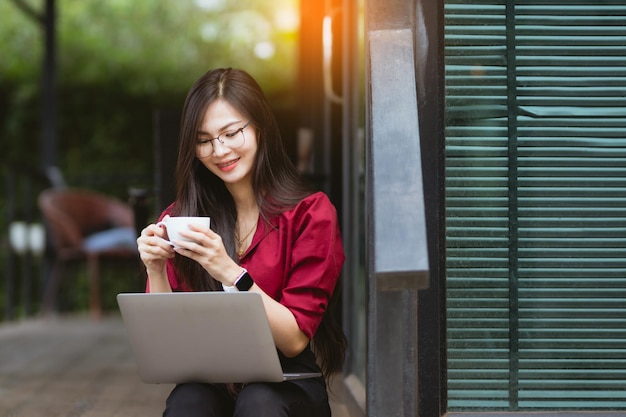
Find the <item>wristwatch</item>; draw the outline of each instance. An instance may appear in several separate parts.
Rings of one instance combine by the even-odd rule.
[[[225,292],[232,292],[247,291],[251,288],[254,283],[253,279],[245,268],[242,268],[242,272],[240,274],[237,278],[233,286],[227,286],[223,284],[222,285]]]

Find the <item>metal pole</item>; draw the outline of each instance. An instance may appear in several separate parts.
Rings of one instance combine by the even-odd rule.
[[[44,55],[42,73],[42,104],[41,115],[42,119],[41,132],[41,157],[45,173],[49,167],[57,166],[57,99],[56,76],[56,11],[55,0],[45,0],[44,29]]]

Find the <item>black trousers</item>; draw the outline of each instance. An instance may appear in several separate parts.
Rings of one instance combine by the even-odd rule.
[[[235,399],[228,391],[225,385],[221,384],[186,383],[177,385],[170,394],[166,402],[164,417],[330,417],[331,415],[325,384],[315,380],[299,380],[279,383],[254,383],[245,386]]]

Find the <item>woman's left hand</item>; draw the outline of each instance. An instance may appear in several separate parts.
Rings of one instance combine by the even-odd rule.
[[[181,231],[180,235],[192,241],[186,241],[182,240],[174,242],[176,245],[175,251],[181,255],[192,259],[198,263],[213,277],[228,286],[232,286],[242,269],[228,254],[224,246],[221,236],[208,228],[197,225],[189,224],[189,231]]]

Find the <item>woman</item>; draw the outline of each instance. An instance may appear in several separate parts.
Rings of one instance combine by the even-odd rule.
[[[346,345],[344,335],[332,320],[329,306],[345,259],[335,209],[325,194],[311,191],[302,182],[284,150],[275,118],[261,89],[252,77],[243,71],[234,69],[214,69],[202,76],[190,89],[183,108],[176,176],[177,200],[161,214],[160,219],[170,216],[211,216],[211,229],[190,225],[190,231],[184,234],[192,242],[178,241],[175,248],[165,243],[166,230],[154,224],[147,226],[136,241],[148,275],[148,290],[152,292],[185,291],[255,291],[261,295],[284,372],[319,372],[320,368],[326,377],[341,369]],[[321,377],[280,383],[226,384],[178,384],[167,399],[164,416],[330,416],[325,380]]]

